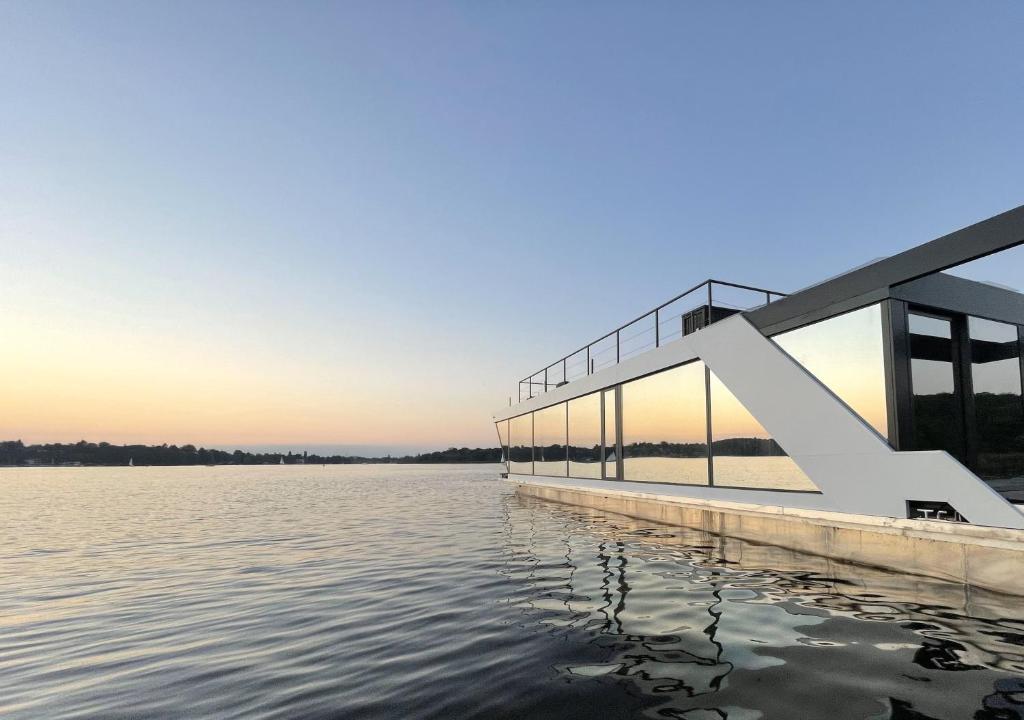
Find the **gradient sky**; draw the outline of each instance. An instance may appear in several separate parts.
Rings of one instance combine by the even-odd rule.
[[[415,447],[494,444],[491,413],[516,392],[516,380],[709,275],[789,291],[1024,203],[1024,3],[957,3],[362,3],[24,2],[0,4],[0,437],[39,441],[188,442],[215,446],[333,444]],[[984,265],[983,277],[1021,288],[1024,260]]]

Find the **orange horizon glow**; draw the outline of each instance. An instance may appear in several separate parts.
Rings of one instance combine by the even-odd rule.
[[[69,322],[33,322],[29,318],[0,317],[0,334],[10,340],[0,353],[0,440],[21,440],[27,444],[86,441],[119,444],[170,444],[228,448],[267,445],[389,445],[435,447],[496,445],[496,438],[486,410],[455,389],[446,401],[419,391],[413,379],[395,377],[384,368],[330,367],[297,353],[291,356],[277,352],[247,353],[228,347],[210,348],[187,338],[164,339],[145,332],[114,332],[94,327],[80,330]],[[363,378],[362,382],[345,382],[353,374]]]

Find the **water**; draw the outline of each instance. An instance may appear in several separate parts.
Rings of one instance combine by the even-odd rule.
[[[685,718],[689,720],[773,718],[1024,719],[1024,602],[679,529],[518,497],[492,467],[357,466],[288,467],[0,469],[0,716],[6,718]]]

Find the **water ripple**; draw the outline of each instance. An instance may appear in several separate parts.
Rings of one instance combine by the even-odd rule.
[[[663,718],[752,720],[756,718],[848,718],[1024,720],[1024,608],[1018,600],[714,536],[516,496],[491,467],[329,466],[239,468],[0,469],[0,716],[7,718]]]

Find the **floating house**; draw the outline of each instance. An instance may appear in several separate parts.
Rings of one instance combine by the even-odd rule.
[[[493,415],[511,479],[525,493],[598,505],[614,497],[621,507],[647,507],[646,515],[664,514],[666,504],[709,510],[797,517],[830,527],[857,525],[949,534],[970,535],[977,528],[1024,530],[1024,403],[1021,392],[1024,294],[944,271],[1024,243],[1024,206],[895,255],[884,258],[792,294],[715,280],[706,281],[520,381],[518,401]]]

